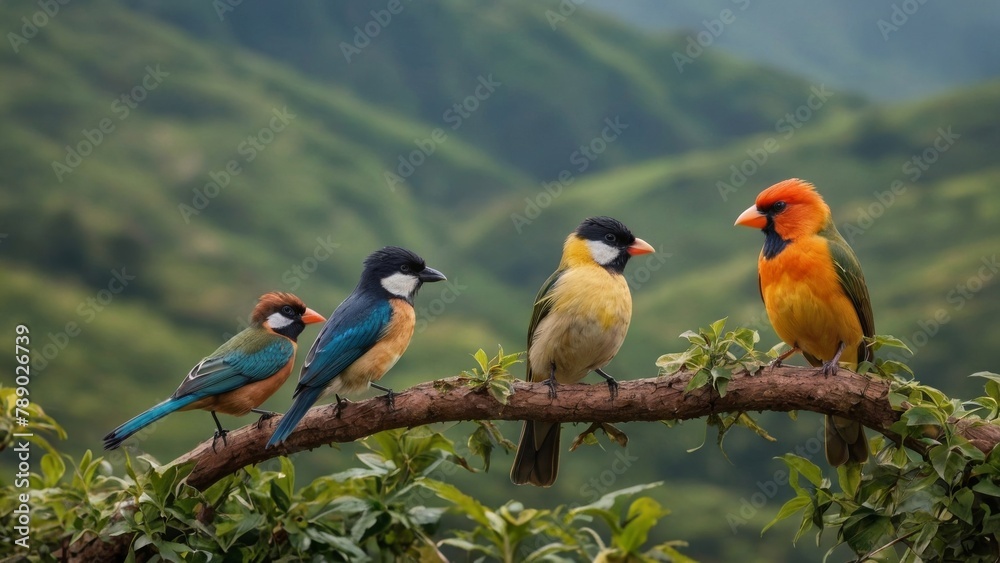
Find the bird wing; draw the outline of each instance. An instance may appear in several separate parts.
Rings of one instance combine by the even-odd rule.
[[[272,376],[288,363],[294,357],[295,347],[291,340],[278,335],[271,334],[263,330],[250,328],[242,332],[193,367],[172,397],[177,398],[190,395],[209,396],[225,393]]]
[[[354,294],[343,302],[331,316],[310,349],[306,357],[295,393],[296,397],[304,387],[324,387],[377,343],[383,335],[390,322],[392,314],[391,304],[387,301],[372,303],[372,299]]]
[[[873,337],[875,333],[874,320],[868,290],[860,264],[852,249],[839,233],[831,221],[830,227],[821,234],[827,238],[829,249],[840,284],[852,303],[857,314],[865,337]],[[863,342],[859,346],[858,361],[872,361],[873,355],[869,346]]]
[[[538,325],[550,312],[552,308],[552,290],[556,283],[564,272],[564,269],[560,269],[553,272],[540,288],[535,298],[532,314],[528,329],[527,344],[528,356],[526,359],[527,370],[526,381],[532,381],[532,367],[530,363],[530,352],[534,339],[534,335]]]

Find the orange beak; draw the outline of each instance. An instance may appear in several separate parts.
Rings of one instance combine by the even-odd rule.
[[[767,225],[767,217],[759,212],[755,206],[751,206],[738,217],[734,225],[739,225],[759,229],[764,229]]]
[[[323,322],[327,319],[315,311],[309,308],[307,308],[305,312],[301,317],[302,321],[306,324],[311,324],[316,323]]]
[[[655,253],[655,249],[649,244],[642,239],[636,238],[633,244],[626,249],[629,255],[633,256],[651,253]]]

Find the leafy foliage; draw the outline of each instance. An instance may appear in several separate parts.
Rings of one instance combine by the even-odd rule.
[[[683,370],[695,372],[685,390],[689,392],[709,386],[721,396],[725,395],[733,375],[739,372],[755,373],[778,357],[783,344],[777,345],[766,353],[758,352],[754,346],[761,340],[757,331],[742,327],[728,331],[724,331],[727,318],[722,318],[697,331],[686,331],[679,336],[688,340],[691,346],[683,352],[662,355],[656,362],[661,374],[666,376],[673,375]],[[774,441],[773,437],[748,414],[740,412],[724,416],[712,415],[707,418],[707,424],[718,428],[717,443],[721,449],[726,433],[736,425],[748,428],[769,441]],[[700,446],[688,451],[700,450]]]
[[[676,551],[677,543],[646,547],[648,533],[668,512],[653,499],[639,496],[626,508],[625,501],[656,485],[634,487],[606,495],[594,504],[572,509],[536,510],[511,501],[495,511],[440,479],[452,473],[449,467],[471,468],[444,434],[422,427],[379,433],[362,441],[368,451],[358,455],[359,466],[297,486],[293,460],[283,457],[268,463],[271,468],[249,467],[201,492],[185,484],[192,465],[162,465],[150,456],[126,457],[126,476],[113,476],[111,464],[88,451],[77,461],[52,449],[41,458],[40,470],[30,475],[32,545],[41,546],[30,556],[42,560],[57,558],[62,545],[84,539],[110,541],[121,536],[129,538],[129,561],[155,554],[167,561],[207,561],[222,553],[227,561],[284,561],[308,559],[330,561],[442,561],[447,550],[474,553],[500,561],[551,561],[601,557],[609,561],[689,561]],[[0,537],[4,550],[13,550],[13,516],[18,490],[7,484],[0,495]],[[470,438],[471,445],[480,432],[498,432],[489,439],[506,442],[491,423],[483,422]],[[442,525],[451,513],[474,525],[468,529]],[[64,437],[62,428],[39,413],[38,421],[51,433]],[[596,521],[607,525],[607,542],[590,524]],[[5,408],[0,424],[11,425],[14,412]],[[500,352],[496,366],[510,366],[510,357]]]

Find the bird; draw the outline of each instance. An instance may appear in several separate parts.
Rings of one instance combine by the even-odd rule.
[[[384,392],[390,406],[394,395],[393,391],[376,383],[399,359],[407,348],[415,329],[414,298],[422,284],[446,280],[442,272],[426,266],[425,261],[412,251],[396,246],[387,246],[370,254],[364,261],[361,277],[353,292],[336,308],[310,348],[301,370],[291,406],[279,422],[265,448],[271,448],[285,441],[312,405],[324,395],[336,394],[338,416],[342,405],[340,394],[356,394],[371,386]]]
[[[323,316],[305,306],[301,299],[290,293],[270,292],[260,296],[251,316],[250,326],[238,333],[192,368],[178,388],[169,398],[126,422],[104,437],[104,448],[110,450],[118,448],[124,441],[145,427],[175,411],[201,409],[210,411],[217,429],[213,437],[213,452],[218,439],[222,438],[224,446],[228,431],[223,428],[216,413],[242,416],[252,411],[261,414],[258,424],[275,414],[257,408],[280,388],[290,375],[294,363],[298,337],[307,324],[318,323],[326,320]]]
[[[766,238],[758,260],[759,289],[769,319],[776,333],[791,348],[772,363],[775,367],[795,352],[801,352],[808,362],[826,376],[837,374],[840,362],[856,371],[860,362],[873,362],[873,351],[867,339],[875,336],[874,321],[869,294],[858,258],[837,229],[829,207],[811,183],[793,177],[761,191],[755,203],[739,216],[734,224],[762,230]],[[828,415],[825,420],[825,452],[828,462],[835,467],[851,462],[864,463],[868,457],[868,443],[862,424],[845,418]]]
[[[632,308],[631,294],[623,273],[630,257],[655,252],[652,246],[637,237],[620,221],[606,216],[586,218],[565,240],[561,261],[556,270],[542,285],[535,299],[527,334],[526,381],[548,384],[550,396],[555,398],[557,385],[577,383],[593,370],[606,380],[613,400],[617,392],[617,382],[602,369],[616,356],[624,340],[631,320]],[[510,477],[513,483],[547,487],[554,483],[558,470],[560,424],[528,420],[524,422]]]

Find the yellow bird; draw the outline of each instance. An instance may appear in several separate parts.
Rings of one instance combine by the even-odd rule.
[[[629,326],[632,312],[631,296],[623,271],[630,257],[654,252],[654,248],[644,241],[636,238],[624,224],[610,217],[594,217],[584,220],[565,242],[561,261],[557,269],[542,286],[537,295],[528,331],[527,380],[550,386],[550,396],[555,397],[557,384],[572,384],[580,381],[593,370],[606,379],[613,399],[617,390],[617,381],[602,370],[615,356],[623,342]],[[551,486],[557,477],[559,455],[560,425],[556,423],[525,421],[510,478],[516,484]]]

